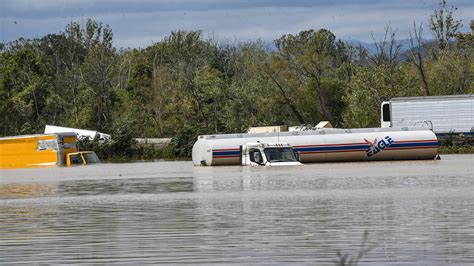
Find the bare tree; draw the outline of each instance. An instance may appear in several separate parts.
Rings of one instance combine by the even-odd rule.
[[[408,59],[411,64],[416,68],[419,74],[421,82],[421,85],[424,95],[429,96],[430,94],[429,86],[428,86],[424,64],[424,57],[423,52],[424,42],[422,36],[422,31],[423,29],[421,24],[417,27],[416,22],[413,25],[413,30],[410,30],[409,34],[410,36],[409,41],[410,45],[410,49],[408,55]]]
[[[371,34],[376,50],[375,54],[371,55],[369,58],[370,61],[376,65],[388,64],[389,66],[394,67],[398,64],[398,58],[400,54],[401,48],[401,44],[397,43],[395,36],[396,36],[396,30],[393,30],[390,25],[385,25],[385,32],[383,40],[377,42],[373,34]]]

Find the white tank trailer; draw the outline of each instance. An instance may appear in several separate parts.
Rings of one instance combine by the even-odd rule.
[[[406,127],[401,129],[387,128],[353,129],[325,129],[301,131],[243,134],[201,135],[193,146],[192,157],[194,165],[199,166],[230,165],[239,165],[242,146],[251,143],[259,142],[266,143],[289,143],[299,155],[301,163],[348,161],[397,160],[410,160],[433,159],[438,156],[438,141],[436,135],[430,130],[411,129]]]

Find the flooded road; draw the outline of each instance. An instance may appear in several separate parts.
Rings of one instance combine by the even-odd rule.
[[[24,263],[225,263],[287,264],[292,263],[334,263],[338,252],[356,257],[364,232],[368,232],[368,245],[374,249],[362,258],[363,264],[472,264],[474,260],[474,155],[445,155],[441,161],[411,161],[313,164],[291,167],[193,167],[191,162],[157,162],[95,165],[86,167],[4,170],[0,172],[0,265],[11,262]]]

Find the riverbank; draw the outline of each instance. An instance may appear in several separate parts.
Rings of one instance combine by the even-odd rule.
[[[442,154],[474,154],[474,139],[472,136],[461,134],[462,135],[444,137],[440,137],[439,140],[440,147],[439,148],[439,153]]]
[[[439,149],[439,154],[474,154],[474,146],[455,146],[451,147],[447,146],[440,146]]]

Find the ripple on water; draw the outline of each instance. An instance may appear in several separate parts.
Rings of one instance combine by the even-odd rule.
[[[471,264],[474,260],[474,225],[472,156],[450,156],[443,161],[318,164],[287,168],[245,168],[239,167],[195,168],[188,162],[172,162],[121,164],[105,164],[95,167],[26,170],[2,172],[0,183],[0,263],[115,263],[262,263],[277,264],[321,262],[331,262],[337,259],[337,252],[353,255],[357,254],[364,231],[370,232],[367,245],[375,248],[363,258],[364,263],[381,264]]]

